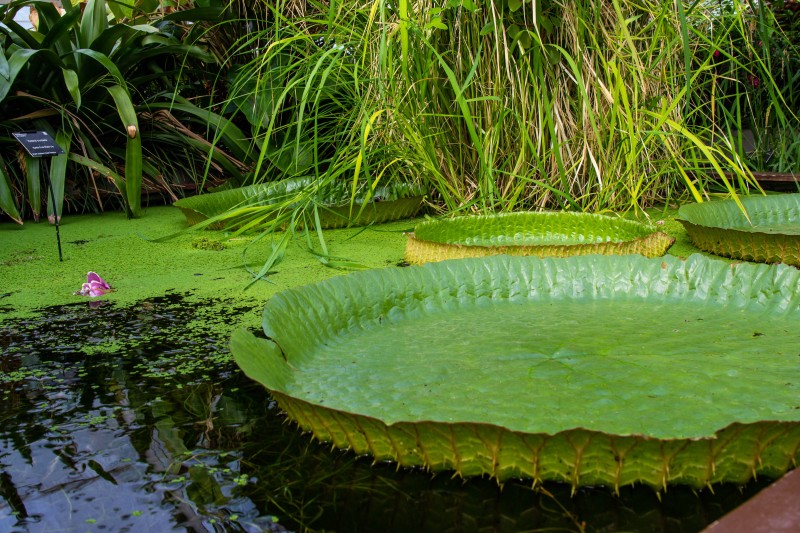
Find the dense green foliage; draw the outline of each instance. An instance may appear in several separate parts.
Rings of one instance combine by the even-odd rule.
[[[736,149],[736,135],[744,129],[793,128],[798,123],[791,106],[791,79],[771,76],[773,46],[782,46],[787,58],[797,53],[768,8],[745,2],[674,4],[652,1],[636,3],[617,1],[540,2],[451,0],[443,4],[424,1],[391,3],[379,0],[365,5],[348,2],[306,2],[298,12],[296,3],[266,3],[272,24],[241,39],[230,60],[239,63],[230,96],[264,140],[254,180],[269,180],[283,173],[310,173],[323,180],[378,180],[392,175],[425,182],[437,191],[434,203],[451,211],[469,206],[486,210],[546,207],[588,210],[635,209],[689,193],[699,200],[718,183],[729,191],[752,189],[744,152]],[[293,168],[280,164],[280,154],[292,153]]]
[[[4,78],[7,105],[25,103],[31,110],[22,115],[33,127],[61,132],[61,142],[72,141],[71,157],[52,168],[57,177],[65,166],[78,167],[84,182],[108,175],[133,215],[141,186],[185,176],[199,190],[226,177],[234,187],[303,176],[314,181],[313,191],[301,191],[296,205],[320,202],[331,188],[351,187],[351,201],[388,181],[417,182],[434,191],[430,204],[444,211],[485,211],[548,208],[595,211],[635,210],[688,195],[698,201],[720,187],[728,192],[754,190],[750,170],[794,170],[795,164],[797,31],[785,6],[737,0],[669,4],[654,0],[639,2],[484,0],[338,2],[325,0],[240,2],[212,0],[178,2],[168,12],[146,0],[124,14],[116,3],[93,0],[59,18],[49,2],[41,2],[39,29],[30,33],[7,21],[21,0],[4,9],[5,62],[19,71]],[[6,171],[0,182],[3,209],[17,219],[25,193],[31,206],[39,206],[35,169],[8,164],[15,156],[6,149]],[[193,58],[219,61],[218,71],[210,76]],[[134,115],[142,133],[134,138],[125,135]],[[83,194],[83,204],[99,203],[100,195]],[[201,41],[213,58],[194,45]],[[6,130],[21,124],[7,119]]]
[[[797,173],[800,169],[800,145],[797,140],[798,124],[796,113],[800,102],[800,50],[800,19],[796,2],[761,2],[725,0],[715,4],[715,16],[698,28],[707,33],[714,46],[712,60],[706,69],[701,88],[706,100],[717,103],[716,108],[710,107],[711,115],[703,117],[720,125],[720,133],[730,139],[733,149],[752,170]]]
[[[148,108],[146,104],[175,101],[175,93],[187,88],[188,80],[177,84],[183,70],[216,60],[200,47],[185,43],[193,40],[166,16],[151,21],[149,15],[125,10],[104,0],[89,0],[85,4],[65,2],[63,14],[50,2],[13,2],[0,8],[0,117],[1,144],[0,208],[20,222],[27,206],[37,219],[41,204],[43,163],[26,156],[10,136],[13,131],[42,130],[49,132],[67,153],[52,160],[49,171],[56,194],[56,206],[48,204],[48,215],[61,214],[61,202],[74,200],[81,206],[101,207],[108,192],[117,191],[129,215],[136,216],[140,211],[144,174],[153,182],[178,181],[185,176],[174,176],[176,168],[180,168],[180,151],[198,144],[191,131],[181,124],[169,110]],[[14,13],[30,4],[38,18],[35,28],[29,31],[13,21]],[[199,142],[202,155],[209,150]]]

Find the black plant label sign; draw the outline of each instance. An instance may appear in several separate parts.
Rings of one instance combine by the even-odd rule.
[[[34,131],[32,132],[14,132],[12,134],[22,145],[29,155],[33,157],[52,156],[64,154],[64,151],[48,133],[44,131]]]

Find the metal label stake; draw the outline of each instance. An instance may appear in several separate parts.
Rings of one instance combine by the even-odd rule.
[[[30,132],[14,132],[12,134],[28,153],[32,157],[38,158],[46,156],[54,156],[66,154],[65,152],[47,132],[43,131],[34,131]],[[47,165],[42,165],[47,182],[53,207],[58,247],[59,260],[63,262],[62,250],[61,246],[59,226],[59,209],[57,205]]]

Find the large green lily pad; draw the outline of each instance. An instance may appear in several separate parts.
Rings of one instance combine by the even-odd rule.
[[[232,336],[231,351],[242,370],[267,388],[288,416],[323,442],[404,465],[454,471],[462,476],[487,475],[503,480],[517,477],[561,481],[578,485],[685,484],[697,487],[721,481],[743,483],[755,475],[778,476],[796,465],[800,441],[800,272],[791,267],[727,263],[694,255],[684,262],[670,256],[654,260],[632,255],[622,257],[586,256],[555,259],[501,256],[440,262],[417,267],[385,269],[357,273],[279,293],[266,304],[262,320],[266,340],[241,329]]]
[[[372,194],[373,200],[364,205],[362,197],[358,196],[352,210],[350,204],[350,189],[343,187],[337,191],[332,191],[321,201],[322,206],[319,210],[320,222],[323,228],[339,228],[351,225],[357,226],[381,223],[413,217],[420,210],[424,197],[425,191],[417,186],[406,184],[393,184],[378,187]],[[289,201],[300,191],[312,185],[314,180],[308,178],[292,178],[279,181],[219,191],[180,199],[173,204],[182,211],[190,226],[220,215],[234,208],[272,205]],[[235,220],[210,225],[208,229],[217,229],[236,224]]]
[[[547,212],[519,212],[495,215],[464,216],[447,219],[425,221],[417,225],[413,233],[408,235],[405,258],[409,264],[419,264],[453,258],[480,257],[503,254],[514,255],[534,255],[540,257],[559,257],[596,254],[613,255],[640,254],[649,257],[663,256],[674,242],[673,238],[648,226],[629,220],[587,213]]]
[[[716,255],[756,262],[775,263],[780,262],[800,267],[800,194],[783,194],[779,195],[744,197],[740,199],[744,212],[734,200],[727,200],[683,205],[679,210],[678,216],[694,245],[703,250]]]

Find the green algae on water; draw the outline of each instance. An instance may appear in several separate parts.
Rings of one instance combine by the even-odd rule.
[[[201,245],[196,232],[186,230],[184,217],[176,207],[149,207],[141,219],[127,219],[124,213],[109,212],[101,214],[64,217],[60,229],[64,261],[59,263],[55,229],[45,222],[17,225],[10,222],[0,223],[0,293],[4,294],[0,315],[7,317],[31,315],[37,308],[89,301],[85,297],[73,295],[86,279],[86,272],[95,271],[111,284],[115,291],[92,301],[126,306],[145,299],[172,293],[186,295],[188,302],[222,297],[261,306],[270,296],[283,289],[343,274],[348,271],[326,267],[309,250],[305,237],[299,232],[289,245],[283,261],[274,268],[269,282],[259,282],[244,290],[252,278],[245,266],[257,272],[272,252],[272,246],[281,235],[268,236],[255,243],[253,236],[231,238],[227,233],[204,230]],[[372,228],[359,228],[324,231],[326,243],[331,253],[371,268],[379,268],[398,263],[402,258],[405,242],[403,231],[413,227],[414,221],[401,221]],[[257,327],[260,320],[259,313],[254,311],[241,319],[240,325]],[[174,238],[158,243],[147,240],[177,234]]]

